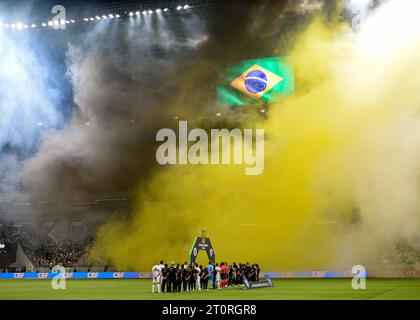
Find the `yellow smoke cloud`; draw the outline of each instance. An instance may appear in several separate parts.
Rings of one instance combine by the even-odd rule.
[[[160,259],[186,262],[192,240],[205,228],[214,245],[217,261],[241,261],[258,262],[266,270],[283,270],[339,268],[350,269],[352,265],[360,263],[376,263],[380,250],[399,238],[413,239],[419,224],[418,210],[420,206],[416,176],[420,171],[420,127],[418,113],[420,80],[414,67],[420,57],[420,47],[410,37],[391,53],[378,52],[374,55],[363,44],[363,34],[357,36],[340,22],[327,25],[318,19],[298,38],[290,56],[295,68],[297,94],[270,107],[268,120],[248,124],[265,130],[265,170],[262,176],[245,176],[243,167],[222,165],[182,166],[167,167],[157,173],[145,189],[140,191],[135,214],[125,221],[111,221],[100,228],[92,254],[108,257],[120,270],[147,270]],[[391,42],[397,39],[397,35],[386,40]]]

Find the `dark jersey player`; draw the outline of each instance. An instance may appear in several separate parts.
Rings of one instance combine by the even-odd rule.
[[[175,291],[176,273],[177,269],[176,271],[175,263],[171,261],[171,265],[168,269],[168,283],[167,292],[170,292]]]

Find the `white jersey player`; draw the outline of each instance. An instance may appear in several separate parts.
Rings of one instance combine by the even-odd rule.
[[[196,290],[202,291],[201,290],[201,270],[198,266],[194,269],[196,269]]]
[[[152,293],[160,293],[161,289],[161,274],[161,269],[160,265],[154,265],[152,268],[152,277],[153,281],[152,288]]]
[[[216,276],[215,280],[216,286],[218,289],[221,289],[221,270],[219,266],[216,266],[215,268],[216,272]]]

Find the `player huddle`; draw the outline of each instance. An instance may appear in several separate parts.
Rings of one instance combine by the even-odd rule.
[[[169,266],[161,261],[160,264],[154,265],[152,269],[153,284],[152,289],[153,293],[177,292],[214,289],[219,289],[230,286],[243,285],[244,275],[250,282],[258,281],[260,273],[260,268],[258,264],[238,264],[234,263],[230,265],[224,262],[214,264],[210,262],[206,267],[192,263],[176,264],[173,261]]]

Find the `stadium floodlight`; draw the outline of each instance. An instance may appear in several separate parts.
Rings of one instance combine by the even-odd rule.
[[[33,24],[32,23],[31,28],[36,28],[38,26],[35,24]]]
[[[159,7],[157,10],[156,8],[156,13],[161,13],[162,11]]]
[[[152,12],[154,11],[149,9],[148,12],[150,14],[154,13]]]
[[[176,10],[180,11],[181,10],[184,8],[180,5],[181,6],[177,6]]]
[[[183,9],[188,9],[191,7],[187,4],[185,5],[184,5]]]
[[[144,14],[142,15],[146,15],[147,13],[147,11],[145,9],[142,13]]]
[[[75,22],[75,20],[70,20],[70,22],[74,24]]]
[[[113,14],[109,14],[108,16],[111,20],[112,18],[113,20],[114,16]]]
[[[2,25],[4,24],[0,22],[0,28],[3,28],[4,25]]]
[[[133,12],[129,12],[129,16],[131,17],[135,14]]]
[[[11,28],[14,29],[15,29],[16,25],[15,24],[11,24]]]
[[[63,25],[67,23],[66,20],[61,20],[60,18],[59,23],[61,25]]]
[[[47,25],[44,21],[41,25],[44,27],[47,27]]]
[[[92,17],[89,18],[90,21],[94,21],[95,19]]]
[[[102,19],[98,16],[94,17],[98,20],[100,20]]]
[[[54,23],[55,26],[58,26],[59,25],[61,20],[59,21],[60,20],[55,20]]]
[[[137,16],[141,15],[140,14],[140,11],[136,11],[135,14]]]
[[[52,26],[53,24],[53,22],[52,21],[48,21],[48,26]]]
[[[166,12],[170,9],[166,8],[162,11]]]
[[[23,24],[19,22],[19,23],[16,24],[16,29],[20,30],[23,29]]]
[[[118,14],[117,13],[115,17],[117,18],[120,18],[120,15]]]
[[[83,18],[83,21],[89,21],[89,19],[87,18]]]
[[[107,16],[106,15],[102,15],[103,20],[104,19],[107,19]]]
[[[28,25],[23,25],[25,26],[22,28],[27,29],[30,27]]]

